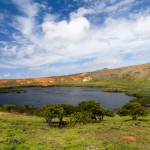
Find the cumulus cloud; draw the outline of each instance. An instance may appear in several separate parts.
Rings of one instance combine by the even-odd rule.
[[[88,31],[90,24],[88,20],[84,17],[76,17],[78,18],[73,18],[68,22],[64,20],[57,23],[52,21],[48,21],[41,24],[42,30],[44,34],[44,39],[47,40],[60,39],[64,40],[65,43],[66,39],[68,41],[81,41],[85,36],[87,31]]]
[[[114,18],[110,12],[120,11],[120,8],[127,8],[123,10],[127,10],[134,1],[135,0],[130,0],[118,2],[115,0],[111,1],[112,6],[107,6],[106,3],[99,3],[97,0],[92,7],[88,8],[81,7],[74,12],[71,12],[69,20],[56,20],[57,16],[46,13],[42,22],[38,22],[36,17],[39,13],[42,6],[29,0],[21,1],[13,0],[14,2],[25,15],[26,16],[16,16],[12,26],[19,31],[13,34],[14,42],[10,43],[6,42],[1,51],[3,57],[8,58],[7,62],[12,62],[7,64],[7,68],[11,67],[19,68],[26,67],[30,70],[43,70],[47,73],[54,74],[62,74],[67,72],[74,73],[74,72],[87,71],[109,67],[111,68],[126,65],[131,65],[131,64],[148,62],[150,54],[149,48],[150,46],[150,13],[141,13],[134,15],[133,13],[128,15],[128,17],[123,16]],[[100,15],[101,12],[111,14],[104,18],[104,23],[94,25],[87,16],[95,13]],[[6,61],[2,60],[0,67],[4,68]],[[88,4],[89,0],[85,0]],[[99,8],[103,8],[100,11]],[[70,70],[73,69],[73,72]]]

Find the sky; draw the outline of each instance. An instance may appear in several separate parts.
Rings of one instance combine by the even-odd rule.
[[[146,63],[150,62],[150,0],[0,0],[0,79],[25,78],[64,75],[83,72],[99,70],[105,68],[114,68]]]

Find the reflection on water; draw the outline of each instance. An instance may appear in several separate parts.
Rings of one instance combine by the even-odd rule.
[[[101,103],[102,106],[105,107],[112,109],[118,108],[133,98],[134,97],[128,96],[127,96],[123,93],[110,93],[102,92],[101,93],[100,88],[95,88],[75,87],[48,87],[44,88],[38,87],[30,87],[26,88],[22,88],[20,89],[27,90],[27,93],[15,94],[0,94],[0,104],[20,104],[18,105],[30,104],[38,107],[42,106],[46,104],[67,103],[75,105],[84,100],[95,100]]]

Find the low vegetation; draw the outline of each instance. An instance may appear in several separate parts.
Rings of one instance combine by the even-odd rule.
[[[35,115],[37,110],[39,109],[31,105],[21,105],[9,104],[7,105],[1,105],[0,107],[0,111],[3,112],[16,113],[20,113],[30,115]]]
[[[0,93],[10,93],[14,94],[19,93],[26,93],[28,91],[22,90],[18,90],[10,88],[11,89],[0,89]]]

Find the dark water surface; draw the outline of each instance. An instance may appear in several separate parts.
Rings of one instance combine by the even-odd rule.
[[[27,91],[27,93],[13,94],[0,94],[0,105],[5,104],[11,104],[26,105],[24,104],[33,105],[39,107],[44,105],[47,104],[66,103],[72,104],[75,105],[84,100],[95,100],[101,103],[102,106],[105,107],[112,109],[119,108],[133,98],[133,97],[125,95],[124,93],[113,93],[101,92],[100,88],[96,88],[78,87],[48,87],[44,88],[38,87],[30,87],[26,88],[19,88]]]

